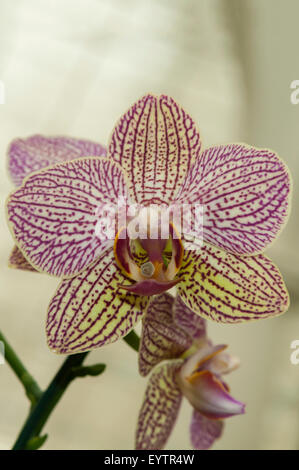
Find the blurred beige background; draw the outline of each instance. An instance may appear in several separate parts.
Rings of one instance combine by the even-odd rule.
[[[228,420],[224,435],[214,449],[299,449],[299,367],[290,363],[290,341],[299,338],[298,297],[299,275],[298,225],[299,211],[296,179],[299,175],[299,107],[290,103],[290,83],[299,77],[298,42],[299,1],[295,0],[97,0],[0,0],[0,78],[6,86],[6,103],[0,106],[1,195],[3,203],[12,186],[5,169],[5,153],[11,139],[36,133],[70,135],[97,140],[105,144],[116,120],[138,97],[149,91],[168,94],[177,99],[199,124],[205,145],[223,142],[245,141],[253,145],[273,148],[283,157],[292,170],[295,183],[292,214],[288,226],[268,254],[277,262],[286,279],[293,300],[290,312],[280,318],[243,325],[226,326],[209,323],[209,332],[214,341],[230,343],[230,351],[241,357],[242,367],[228,378],[234,396],[247,403],[247,415]],[[45,427],[49,437],[44,449],[129,449],[133,447],[134,428],[146,381],[137,375],[136,354],[123,342],[90,353],[87,363],[107,362],[107,371],[101,377],[76,380],[62,400]],[[19,272],[6,267],[8,254],[13,244],[3,215],[1,225],[1,310],[0,327],[42,387],[46,386],[63,359],[48,351],[44,333],[45,311],[58,281],[45,275]],[[10,448],[27,414],[28,404],[21,387],[6,363],[0,367],[0,449]],[[177,425],[167,445],[169,449],[190,449],[188,429],[191,409],[185,402]]]

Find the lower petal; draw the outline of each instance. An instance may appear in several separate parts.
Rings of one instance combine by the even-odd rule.
[[[131,294],[121,294],[118,290],[118,284],[123,281],[123,276],[115,263],[113,251],[109,250],[100,256],[97,261],[80,274],[72,278],[63,280],[60,284],[49,306],[46,330],[49,347],[56,353],[67,354],[77,353],[90,350],[116,341],[127,334],[141,318],[145,311],[147,299]]]
[[[222,434],[224,425],[223,421],[219,420],[212,420],[204,416],[197,411],[193,410],[192,418],[190,427],[190,431],[191,441],[193,448],[200,450],[206,450],[210,448],[214,443],[216,439],[220,438]]]
[[[265,255],[258,255],[250,257],[245,257],[234,255],[208,244],[204,244],[199,253],[191,252],[186,253],[179,276],[183,279],[178,285],[178,292],[185,304],[196,313],[208,319],[226,323],[240,322],[271,317],[282,314],[287,311],[289,304],[289,298],[287,290],[278,268]]]
[[[174,299],[171,295],[164,293],[154,298],[149,305],[143,320],[143,324],[139,354],[139,372],[144,376],[151,372],[152,368],[163,360],[168,359],[177,358],[186,350],[191,347],[192,339],[174,322],[172,312],[174,303]]]
[[[163,449],[169,437],[175,423],[181,403],[182,395],[176,381],[176,375],[183,361],[173,361],[158,367],[151,376],[146,389],[144,400],[139,413],[136,435],[136,449],[151,450],[158,450]]]
[[[173,309],[173,317],[175,322],[194,339],[198,340],[206,336],[206,324],[204,319],[200,317],[191,310],[187,306],[182,300],[179,295],[177,295],[174,302]]]

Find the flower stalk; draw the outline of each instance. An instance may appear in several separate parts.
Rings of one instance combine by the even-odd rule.
[[[20,381],[24,387],[26,394],[30,401],[33,407],[38,402],[42,394],[42,391],[36,381],[28,371],[5,337],[0,330],[0,341],[2,341],[4,345],[5,355],[5,359]]]
[[[84,361],[89,352],[80,353],[68,356],[44,392],[40,388],[35,380],[29,373],[2,333],[0,331],[0,340],[4,343],[6,360],[24,387],[27,396],[31,403],[31,411],[23,426],[13,447],[13,450],[36,449],[40,448],[45,442],[47,435],[40,435],[40,434],[50,415],[72,381],[77,377],[96,376],[104,372],[106,365],[100,363],[87,366],[83,366]],[[124,339],[129,346],[138,352],[140,339],[136,333],[132,330]]]
[[[23,450],[28,448],[28,443],[38,436],[39,436],[47,420],[60,399],[70,384],[76,376],[74,372],[75,368],[81,366],[88,353],[88,352],[72,355],[67,357],[49,385],[40,398],[38,402],[27,419],[13,447],[13,450]]]

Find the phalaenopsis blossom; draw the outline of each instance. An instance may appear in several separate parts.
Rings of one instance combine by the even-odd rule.
[[[167,293],[154,297],[143,320],[143,328],[139,356],[139,368],[141,375],[146,376],[154,369],[149,380],[139,415],[136,433],[136,448],[149,450],[156,449],[162,449],[168,440],[178,415],[183,396],[189,401],[193,409],[190,430],[191,441],[194,448],[199,449],[208,449],[221,434],[223,429],[225,419],[240,414],[244,414],[245,405],[232,397],[229,392],[229,388],[222,376],[235,369],[239,364],[239,360],[225,352],[226,346],[220,345],[214,346],[207,337],[205,320],[192,312],[182,301],[178,295],[175,299]]]
[[[149,94],[137,101],[120,119],[112,133],[107,152],[100,144],[71,138],[35,136],[14,141],[9,148],[9,169],[14,182],[19,186],[10,196],[7,203],[8,221],[17,246],[11,256],[11,264],[23,269],[30,268],[63,278],[49,306],[46,329],[49,347],[59,353],[68,354],[86,351],[113,342],[127,334],[144,315],[152,295],[160,294],[175,285],[183,302],[198,315],[218,321],[231,323],[270,317],[286,312],[288,305],[288,295],[282,278],[276,266],[261,253],[277,236],[287,219],[290,194],[290,180],[287,168],[274,152],[241,144],[219,145],[202,150],[200,135],[192,118],[171,98],[163,95],[158,97]],[[163,230],[164,211],[170,206],[180,207],[186,205],[192,207],[180,228],[181,216],[166,223],[167,235],[151,238],[149,227],[151,217],[159,221],[156,228]],[[136,226],[145,220],[146,237],[130,238],[129,224],[134,221]],[[105,211],[119,206],[119,200],[125,226],[116,225],[115,211]],[[107,230],[100,231],[99,217],[103,212]],[[203,223],[191,224],[190,216],[196,221],[201,218],[200,206],[204,210]],[[131,206],[137,207],[137,213],[129,215]]]

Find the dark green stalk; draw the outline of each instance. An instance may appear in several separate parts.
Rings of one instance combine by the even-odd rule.
[[[27,449],[29,444],[37,435],[38,437],[51,413],[69,385],[76,376],[73,369],[81,366],[88,352],[72,355],[67,357],[46,390],[43,394],[26,421],[13,447],[13,450]]]
[[[40,434],[51,413],[69,385],[76,377],[83,377],[87,375],[98,375],[103,372],[105,368],[105,364],[96,364],[92,366],[82,366],[84,360],[88,353],[88,352],[76,354],[67,357],[46,390],[42,393],[38,387],[38,393],[35,393],[36,403],[25,423],[13,447],[13,450],[29,449],[38,448],[44,443],[46,436],[41,436]],[[37,386],[35,382],[25,369],[21,362],[9,347],[6,350],[6,359],[22,382],[28,396],[29,390],[32,395],[33,383]],[[136,351],[138,351],[140,340],[137,334],[133,330],[123,338],[126,343]],[[10,359],[8,361],[7,352]],[[28,380],[28,375],[32,379]],[[29,384],[31,389],[28,390]]]
[[[39,400],[42,394],[42,392],[35,380],[27,370],[22,362],[12,348],[0,330],[0,341],[3,341],[4,347],[5,361],[9,364],[11,368],[19,379],[24,387],[27,396],[31,402],[33,407]]]

